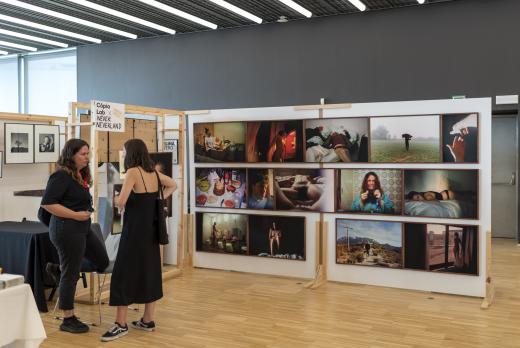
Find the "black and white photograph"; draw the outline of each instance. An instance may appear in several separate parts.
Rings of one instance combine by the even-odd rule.
[[[59,157],[60,145],[60,131],[59,126],[43,125],[34,125],[34,138],[35,142],[34,157],[34,163],[52,163],[57,161]]]
[[[4,127],[4,138],[5,160],[5,164],[13,164],[34,163],[34,125],[28,124],[6,123]]]

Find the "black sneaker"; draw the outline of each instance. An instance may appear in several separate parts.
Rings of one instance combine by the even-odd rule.
[[[154,321],[151,321],[145,324],[142,317],[139,321],[132,321],[132,327],[137,329],[144,330],[150,332],[155,330],[155,325]]]
[[[112,341],[124,336],[128,333],[128,326],[122,326],[118,323],[116,322],[114,326],[107,331],[106,333],[101,336],[101,341],[105,342]]]
[[[47,273],[52,279],[57,287],[60,283],[61,273],[60,269],[59,264],[50,263],[50,262],[46,264],[46,268],[45,269]]]
[[[89,331],[89,326],[78,320],[78,319],[76,316],[65,318],[60,326],[60,330],[72,333],[85,333]]]

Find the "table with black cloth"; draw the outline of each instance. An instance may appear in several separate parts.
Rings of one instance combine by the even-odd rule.
[[[18,222],[5,221],[0,223],[0,265],[5,273],[23,275],[26,281],[31,287],[39,311],[44,312],[48,311],[45,294],[45,287],[54,287],[54,281],[46,274],[45,267],[47,262],[59,263],[59,258],[56,250],[51,242],[49,237],[48,228],[39,222],[26,221]]]

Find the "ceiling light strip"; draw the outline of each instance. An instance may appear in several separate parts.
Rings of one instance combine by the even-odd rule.
[[[63,43],[38,37],[21,33],[16,32],[9,30],[1,29],[0,27],[0,34],[2,34],[19,38],[28,40],[42,43],[54,46],[62,47],[63,48],[67,48],[68,44]]]
[[[298,12],[308,18],[312,17],[312,12],[311,12],[300,5],[291,0],[278,0],[287,6]]]
[[[420,4],[424,4],[425,2],[425,0],[418,0],[416,1]]]
[[[6,51],[0,50],[0,55],[7,55],[10,54]]]
[[[364,3],[359,0],[348,0],[351,4],[355,6],[359,11],[364,11],[368,8],[367,7]]]
[[[0,14],[0,20],[6,21],[12,23],[14,23],[33,28],[54,33],[57,34],[78,39],[95,43],[101,43],[102,40],[88,36],[52,27],[33,22],[13,17]]]
[[[22,50],[30,51],[35,52],[37,51],[37,48],[29,46],[22,45],[5,41],[1,40],[0,41],[0,46],[5,46],[15,48]]]
[[[225,8],[232,12],[233,12],[243,17],[259,24],[260,24],[264,21],[262,19],[238,7],[223,0],[208,0],[211,2],[215,4]]]
[[[96,23],[58,12],[40,7],[36,6],[17,0],[0,0],[0,2],[8,4],[43,14],[72,22],[93,28],[101,30],[132,39],[136,39],[137,35],[120,30]]]
[[[195,16],[162,3],[154,0],[137,0],[146,4],[162,10],[180,17],[187,19],[191,21],[207,27],[211,29],[217,29],[217,25]]]
[[[95,10],[112,15],[113,16],[127,20],[135,23],[155,29],[172,35],[176,33],[176,31],[158,24],[139,18],[113,9],[84,0],[66,0],[68,1]]]

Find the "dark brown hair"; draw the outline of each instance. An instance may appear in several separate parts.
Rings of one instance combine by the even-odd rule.
[[[73,157],[86,145],[90,149],[89,144],[85,141],[81,139],[73,139],[68,140],[65,144],[61,152],[61,154],[57,162],[57,169],[66,171],[70,175],[78,182],[83,185],[85,180],[90,186],[92,179],[89,164],[84,168],[80,170],[81,177],[78,176],[78,171],[75,164]]]
[[[383,192],[383,190],[381,187],[380,181],[377,174],[375,172],[371,171],[370,172],[366,173],[363,180],[361,191],[361,193],[368,191],[368,184],[367,184],[369,176],[374,176],[375,178],[375,188],[376,190],[380,190],[382,196]]]
[[[126,153],[124,163],[124,167],[125,173],[128,169],[140,166],[147,172],[155,172],[154,164],[150,156],[147,148],[145,143],[140,139],[129,139],[124,145]]]

